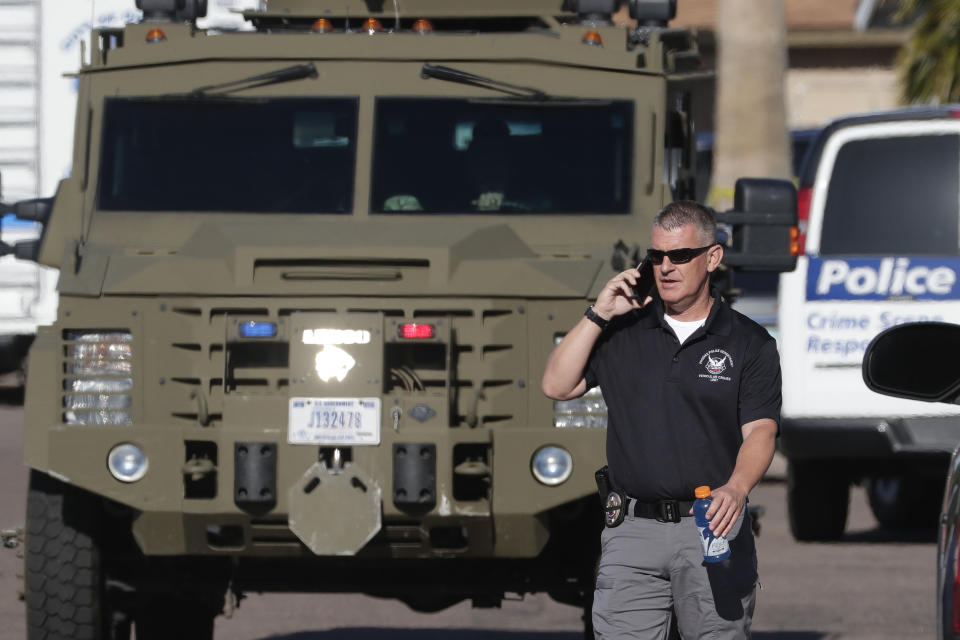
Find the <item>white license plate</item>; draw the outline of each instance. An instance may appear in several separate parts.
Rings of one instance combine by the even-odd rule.
[[[289,402],[288,443],[295,444],[357,445],[378,445],[380,441],[381,413],[381,399],[376,397],[364,398],[320,398],[292,397]]]

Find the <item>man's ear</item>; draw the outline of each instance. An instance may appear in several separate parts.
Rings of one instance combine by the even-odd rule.
[[[713,272],[718,268],[722,260],[723,254],[723,245],[717,244],[709,249],[708,255],[707,272]]]

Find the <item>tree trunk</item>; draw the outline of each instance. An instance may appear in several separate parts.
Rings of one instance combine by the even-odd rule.
[[[788,179],[792,177],[790,142],[787,126],[784,86],[787,63],[785,13],[783,0],[719,0],[716,26],[718,50],[717,105],[712,179],[709,203],[719,211],[732,207],[734,183],[738,177],[768,177]]]

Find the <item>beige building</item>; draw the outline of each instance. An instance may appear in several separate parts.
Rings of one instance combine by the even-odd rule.
[[[896,74],[893,67],[898,50],[908,37],[908,27],[895,23],[893,16],[900,2],[891,0],[784,0],[787,18],[789,67],[785,81],[788,123],[791,128],[809,128],[821,126],[834,118],[848,114],[893,108],[900,103]],[[712,63],[715,56],[714,29],[718,0],[679,0],[677,17],[670,26],[697,28],[700,33],[701,47],[708,62]]]

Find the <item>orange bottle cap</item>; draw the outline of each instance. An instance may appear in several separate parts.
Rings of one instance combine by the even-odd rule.
[[[711,491],[709,486],[700,486],[695,489],[695,497],[699,499],[709,497],[711,496]]]

